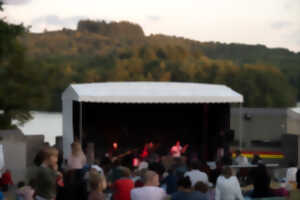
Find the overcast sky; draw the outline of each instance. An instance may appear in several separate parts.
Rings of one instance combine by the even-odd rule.
[[[23,22],[26,26],[32,25],[31,32],[41,32],[45,30],[55,30],[63,28],[61,27],[75,28],[79,19],[108,20],[120,21],[125,20],[140,24],[147,35],[153,33],[159,33],[180,36],[201,41],[216,41],[230,43],[264,44],[269,47],[283,47],[295,51],[300,52],[300,0],[125,0],[27,0],[4,0],[7,4],[4,11],[1,15],[11,22],[18,23]]]

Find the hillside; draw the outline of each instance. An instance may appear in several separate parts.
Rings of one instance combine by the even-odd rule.
[[[278,107],[293,106],[296,100],[297,89],[300,92],[300,54],[294,53],[284,49],[270,49],[260,45],[227,44],[207,42],[200,42],[181,38],[162,35],[155,35],[145,36],[141,26],[127,22],[115,22],[107,23],[103,21],[94,21],[86,20],[79,22],[77,30],[64,29],[60,31],[46,32],[39,34],[27,33],[20,39],[27,49],[27,58],[32,65],[38,65],[41,70],[39,74],[48,78],[46,84],[50,92],[50,105],[41,107],[37,105],[37,109],[60,110],[60,94],[67,85],[73,82],[120,81],[186,81],[216,83],[226,84],[245,95],[245,105],[255,107]]]

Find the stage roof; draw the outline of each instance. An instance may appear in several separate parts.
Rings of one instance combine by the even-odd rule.
[[[72,101],[102,103],[243,103],[243,96],[225,85],[189,83],[169,82],[105,82],[103,83],[71,84],[64,92],[62,96],[63,101]]]

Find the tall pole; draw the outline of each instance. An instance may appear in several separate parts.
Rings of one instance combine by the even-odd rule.
[[[82,143],[82,123],[83,125],[82,121],[82,117],[83,119],[82,114],[82,102],[80,102],[80,114],[79,118],[80,116],[79,123],[79,135],[80,139],[79,137],[80,143]]]
[[[241,151],[242,147],[243,134],[242,131],[242,105],[240,102],[239,109],[239,148]]]

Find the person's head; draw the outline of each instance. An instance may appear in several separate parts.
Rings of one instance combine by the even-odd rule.
[[[192,161],[189,165],[190,170],[196,170],[200,168],[200,164],[199,161]]]
[[[44,158],[42,159],[43,161],[42,163],[54,169],[57,167],[58,157],[59,153],[57,149],[53,147],[49,147],[45,149],[44,148],[44,152],[43,154]]]
[[[189,177],[188,176],[186,177],[182,177],[177,181],[177,185],[179,190],[191,189],[191,181]]]
[[[252,159],[252,164],[257,164],[261,163],[261,159],[259,155],[258,154],[254,154],[253,161]]]
[[[120,167],[122,173],[122,177],[129,178],[131,175],[131,170],[129,168],[125,167]]]
[[[259,160],[261,159],[259,154],[254,154],[254,159]]]
[[[267,173],[266,174],[268,173],[267,168],[264,164],[259,164],[256,169],[256,171],[260,173],[261,174]]]
[[[72,154],[72,155],[77,156],[81,154],[82,152],[82,148],[80,143],[78,142],[74,142],[71,144]]]
[[[159,184],[159,177],[157,173],[153,171],[149,170],[147,170],[142,176],[142,182],[143,182],[145,186],[159,186],[160,182]]]
[[[90,173],[99,173],[96,168],[91,167],[89,170]]]
[[[43,160],[45,156],[45,149],[47,148],[44,148],[39,151],[34,159],[34,161],[33,161],[36,166],[40,166],[43,162]]]
[[[176,146],[179,147],[180,146],[180,142],[179,139],[176,143]]]
[[[241,155],[241,151],[239,150],[237,150],[236,153],[236,157],[240,156]]]
[[[260,183],[264,185],[264,187],[269,188],[271,183],[271,177],[268,171],[266,166],[262,164],[258,164],[258,165],[254,170],[251,177],[254,181],[254,183]],[[257,186],[259,185],[254,184],[254,190],[256,186],[257,187],[261,187],[261,185]]]
[[[223,172],[222,173],[225,178],[230,178],[232,175],[232,169],[229,167],[227,166],[223,168]]]
[[[115,142],[113,144],[113,149],[116,150],[118,149],[118,144],[119,143]]]
[[[154,163],[150,163],[148,169],[153,171],[157,173],[160,177],[164,174],[165,170],[165,168],[162,164],[157,162],[152,162]]]
[[[149,149],[152,149],[154,145],[153,146],[153,142],[149,142]]]
[[[102,191],[106,189],[107,185],[106,181],[104,176],[96,172],[92,171],[90,172],[89,173],[89,185],[91,189],[91,190],[96,191]]]
[[[25,186],[25,182],[24,181],[20,181],[17,185],[18,188],[21,188]]]
[[[258,164],[258,165],[254,170],[253,177],[254,175],[253,179],[254,178],[257,180],[266,180],[270,179],[270,176],[266,166],[263,164]]]
[[[194,188],[197,192],[198,191],[202,193],[207,193],[208,189],[208,188],[207,184],[203,183],[205,182],[199,181],[195,184]]]

